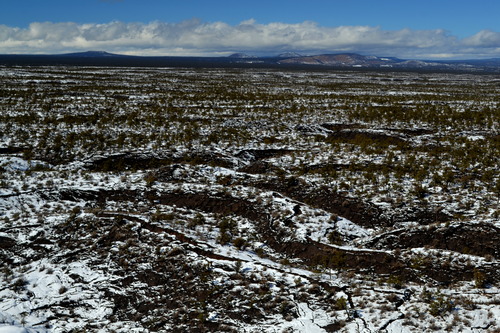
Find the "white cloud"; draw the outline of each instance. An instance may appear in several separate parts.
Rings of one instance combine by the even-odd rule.
[[[475,47],[490,48],[500,48],[500,33],[489,30],[483,30],[470,37],[464,39],[464,45],[469,46]]]
[[[434,30],[383,30],[378,27],[366,26],[349,26],[325,27],[309,21],[295,24],[279,23],[260,24],[253,20],[244,21],[237,25],[230,25],[223,22],[206,23],[196,19],[174,23],[169,23],[157,21],[149,23],[128,23],[116,21],[103,24],[78,24],[70,22],[57,23],[47,22],[34,22],[24,29],[0,25],[0,49],[2,53],[57,53],[90,50],[104,50],[110,52],[144,55],[222,55],[234,52],[247,52],[257,54],[275,54],[286,51],[294,51],[306,54],[319,53],[353,52],[409,58],[444,57],[458,57],[495,56],[500,47],[500,33],[485,30],[467,38],[459,39],[440,29]]]

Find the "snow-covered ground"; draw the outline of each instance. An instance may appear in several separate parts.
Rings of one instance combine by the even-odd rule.
[[[498,241],[499,213],[498,88],[494,77],[456,74],[301,72],[231,70],[53,68],[1,68],[0,130],[0,332],[298,332],[496,332],[500,329]]]

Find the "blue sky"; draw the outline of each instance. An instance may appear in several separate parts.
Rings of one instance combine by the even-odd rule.
[[[33,0],[2,0],[0,15],[0,53],[59,53],[94,49],[131,54],[148,55],[225,55],[235,52],[246,52],[252,54],[268,54],[292,51],[306,54],[321,53],[352,52],[410,58],[469,58],[500,57],[500,0],[453,1],[445,0],[396,1],[390,0],[327,1],[315,0],[262,1],[190,0],[58,0],[51,1]]]

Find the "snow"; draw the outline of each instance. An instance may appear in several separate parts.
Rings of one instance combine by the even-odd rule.
[[[13,326],[0,326],[0,333],[28,333],[31,332],[24,328]]]
[[[319,333],[323,333],[327,331],[320,326],[324,326],[328,325],[330,316],[326,312],[322,311],[315,311],[311,309],[307,303],[300,302],[302,303],[297,303],[298,318],[293,319],[289,324],[285,324],[283,325],[286,329],[291,328],[296,332]]]
[[[20,157],[12,156],[1,156],[0,154],[0,165],[4,165],[7,170],[14,171],[25,171],[29,169],[30,165],[27,161]]]
[[[497,286],[478,290],[471,281],[431,290],[453,298],[465,295],[475,299],[477,310],[458,309],[440,318],[432,318],[427,314],[416,320],[414,306],[425,312],[429,305],[418,299],[424,283],[432,286],[435,282],[423,276],[421,284],[408,283],[415,296],[396,311],[385,299],[402,293],[384,282],[387,276],[361,276],[353,270],[315,269],[299,259],[273,250],[259,233],[259,221],[234,214],[227,214],[237,225],[233,238],[242,237],[248,243],[244,249],[218,242],[220,215],[194,207],[182,207],[157,200],[149,202],[145,194],[202,194],[213,199],[223,196],[242,200],[261,213],[270,215],[275,227],[287,231],[283,241],[318,242],[336,249],[353,252],[395,252],[367,248],[363,245],[404,229],[424,228],[416,221],[403,219],[395,225],[370,228],[358,225],[349,219],[289,198],[285,194],[254,187],[256,183],[277,179],[273,172],[263,175],[238,172],[239,168],[250,163],[250,159],[234,157],[240,151],[254,149],[290,149],[291,154],[263,159],[270,165],[284,170],[284,177],[296,176],[307,184],[341,188],[346,198],[359,198],[393,217],[399,217],[405,206],[418,207],[410,192],[415,180],[408,174],[397,180],[393,175],[378,177],[371,183],[363,179],[363,171],[338,170],[334,178],[312,173],[297,176],[294,172],[303,166],[333,163],[341,165],[382,166],[387,152],[368,153],[348,143],[333,146],[322,141],[333,132],[323,127],[324,122],[348,126],[342,112],[367,105],[345,103],[345,96],[364,96],[360,100],[374,100],[370,107],[387,106],[382,98],[394,98],[410,109],[422,102],[421,97],[436,98],[447,91],[434,92],[423,86],[403,90],[400,86],[415,81],[412,75],[402,73],[370,77],[376,81],[389,75],[390,88],[374,91],[361,86],[372,74],[243,71],[236,76],[253,83],[243,89],[260,89],[267,94],[286,92],[295,97],[276,106],[274,101],[217,101],[217,109],[205,108],[206,101],[171,100],[186,119],[200,119],[200,132],[204,135],[231,127],[258,136],[243,143],[229,141],[205,146],[197,141],[189,145],[160,142],[154,148],[151,142],[125,152],[116,147],[89,155],[80,147],[73,148],[78,160],[53,166],[35,160],[27,161],[19,154],[0,154],[2,184],[0,191],[0,236],[14,241],[16,245],[11,251],[12,271],[0,275],[0,332],[67,332],[92,322],[101,327],[97,332],[145,332],[140,321],[112,321],[116,301],[108,294],[141,296],[155,289],[143,281],[135,281],[124,287],[118,282],[131,272],[118,266],[117,259],[128,245],[127,240],[115,240],[106,248],[100,244],[110,230],[100,228],[124,218],[125,224],[121,230],[129,230],[140,236],[129,251],[147,251],[131,269],[136,271],[155,270],[155,259],[169,260],[169,255],[179,249],[186,265],[210,266],[211,286],[243,295],[231,305],[236,311],[247,306],[251,296],[258,300],[264,295],[251,292],[262,287],[271,299],[291,303],[297,316],[267,315],[258,323],[248,324],[235,320],[216,308],[207,308],[206,318],[214,323],[230,323],[242,332],[294,330],[298,332],[324,332],[323,327],[334,322],[347,321],[344,332],[372,332],[389,322],[387,332],[425,331],[428,320],[434,319],[442,326],[451,322],[454,314],[468,316],[471,327],[484,327],[499,316]],[[122,116],[144,102],[156,102],[154,92],[142,93],[135,79],[152,77],[166,99],[173,84],[187,78],[192,97],[206,86],[195,82],[202,78],[222,83],[228,74],[222,71],[165,70],[97,69],[87,68],[86,75],[108,75],[110,79],[119,80],[120,88],[131,97],[115,110]],[[193,152],[215,154],[234,167],[181,163],[170,181],[158,181],[147,187],[143,178],[152,170],[109,172],[92,172],[87,169],[94,159],[123,153],[156,156],[151,150],[165,151],[181,160]],[[498,223],[496,196],[480,182],[473,183],[477,190],[452,184],[446,190],[440,185],[432,186],[428,177],[421,182],[431,194],[425,198],[428,209],[440,207],[452,217],[458,210],[471,217],[462,223]],[[399,123],[380,129],[382,121],[371,123],[359,122],[359,133],[393,136],[405,140],[409,147],[432,147],[442,133],[423,121],[411,125]],[[405,261],[418,256],[455,263],[470,262],[471,267],[495,269],[498,260],[421,246],[401,251]],[[57,197],[61,191],[88,193],[129,190],[138,195],[133,200],[63,201]],[[93,89],[91,96],[53,96],[55,100],[68,98],[61,113],[79,109],[105,107],[110,99]],[[78,240],[55,234],[56,228],[66,228],[75,206],[82,210],[76,217],[77,223],[95,219],[94,229]],[[0,75],[36,75],[45,78],[35,81],[46,82],[59,69],[18,69],[0,70]],[[142,123],[133,128],[114,124],[105,129],[112,137],[118,133],[140,134],[152,130]],[[362,318],[349,318],[344,310],[334,310],[335,297],[353,298],[354,309]],[[286,109],[296,104],[319,112],[285,113],[275,122],[267,113]],[[487,141],[490,133],[471,130],[453,134],[472,142]],[[61,246],[87,240],[84,251],[91,249],[95,255],[83,257]],[[406,135],[400,130],[412,127],[436,130],[438,134]],[[338,232],[346,241],[345,245],[330,245],[327,236],[332,231]],[[78,131],[92,126],[60,124],[53,132]],[[147,224],[174,231],[192,242],[181,241],[168,232],[145,230]],[[158,132],[175,134],[177,123],[173,121],[158,126]],[[333,89],[320,86],[339,82],[343,84],[355,83],[354,87]],[[23,290],[14,291],[11,284],[22,277],[27,283]],[[51,168],[50,172],[27,172],[37,164]],[[172,215],[171,219],[152,220],[155,212]],[[2,146],[10,147],[16,141],[4,134]],[[280,78],[262,87],[259,81],[272,76]],[[188,226],[200,214],[204,220],[202,225]],[[279,142],[265,145],[261,139],[272,136]],[[27,142],[36,148],[37,135],[32,135]],[[221,185],[220,177],[232,178],[229,185]],[[37,324],[48,320],[51,328],[39,328]],[[37,106],[33,106],[40,118],[47,116]],[[395,158],[404,159],[405,153],[395,150]],[[405,82],[396,84],[391,75],[396,75]],[[59,305],[66,302],[76,304],[72,309]],[[457,108],[468,101],[449,102]],[[258,111],[270,105],[277,107],[272,111]],[[474,201],[468,209],[460,209],[468,201]],[[477,161],[470,167],[479,170],[481,162]],[[426,153],[416,152],[417,162]],[[402,323],[412,321],[411,331]],[[440,167],[451,166],[445,159]],[[174,330],[168,322],[164,330]],[[448,82],[443,76],[436,83]],[[314,287],[319,295],[307,291]],[[298,296],[306,293],[307,302]],[[104,260],[96,254],[104,251]],[[166,311],[163,315],[167,318],[173,313]],[[438,142],[447,147],[454,143]],[[78,84],[93,82],[82,79]],[[17,111],[12,108],[8,112],[15,115]],[[105,94],[118,92],[112,88]]]

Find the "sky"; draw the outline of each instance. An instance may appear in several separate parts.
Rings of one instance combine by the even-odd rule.
[[[408,59],[463,59],[500,57],[500,1],[496,0],[377,0],[245,0],[2,0],[0,7],[0,54],[46,54],[76,52],[94,50],[133,55],[224,56],[239,52],[255,55],[275,55],[287,52],[294,52],[305,55],[314,54],[352,52],[368,55],[393,56]]]

